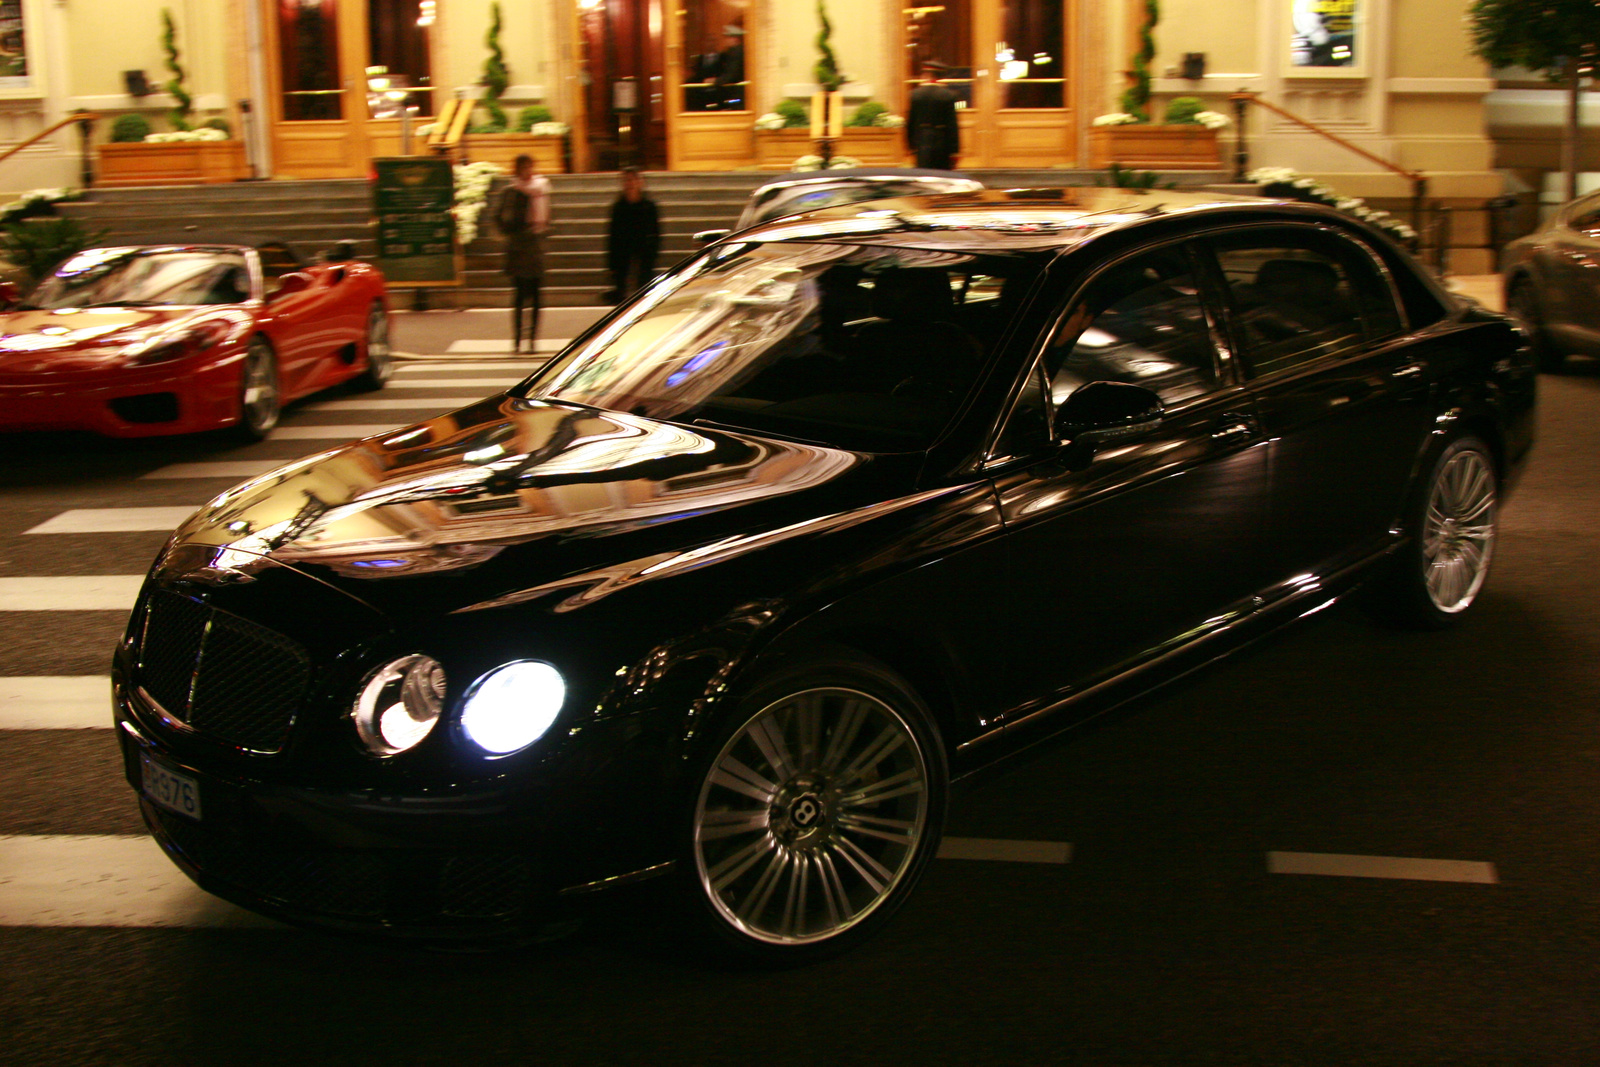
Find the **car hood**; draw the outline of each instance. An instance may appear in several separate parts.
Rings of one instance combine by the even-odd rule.
[[[248,314],[239,308],[219,306],[182,306],[138,308],[115,307],[17,311],[0,314],[0,373],[60,372],[101,367],[122,355],[130,345],[217,319],[230,323]]]
[[[521,599],[548,583],[625,564],[648,567],[691,551],[883,499],[916,466],[830,448],[695,427],[560,403],[499,396],[434,420],[327,451],[242,484],[211,501],[175,532],[158,573],[189,580],[246,581],[280,563],[348,593],[392,616],[434,613]]]

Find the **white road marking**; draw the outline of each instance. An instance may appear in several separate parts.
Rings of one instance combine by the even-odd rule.
[[[546,360],[526,361],[511,360],[487,362],[471,362],[442,359],[431,362],[420,360],[399,365],[394,369],[397,374],[437,373],[442,372],[453,373],[466,370],[475,371],[502,370],[527,372],[537,369],[545,364]]]
[[[19,730],[55,729],[108,729],[112,727],[109,677],[105,675],[83,676],[22,676],[0,677],[0,729]]]
[[[402,389],[409,390],[428,388],[479,389],[502,390],[524,379],[526,374],[509,374],[502,378],[466,378],[442,380],[414,380],[402,382],[394,382],[385,390],[386,395]]]
[[[288,460],[248,460],[244,461],[208,461],[174,464],[143,474],[141,479],[182,479],[227,478],[236,480],[254,477],[294,461]]]
[[[498,353],[513,354],[510,341],[506,339],[464,339],[451,342],[445,351],[451,354],[485,354]],[[555,352],[569,344],[571,339],[552,339],[539,339],[535,344],[536,352]]]
[[[135,507],[100,509],[74,509],[62,513],[25,531],[28,534],[72,534],[171,530],[180,524],[194,512],[194,506],[173,507]]]
[[[145,576],[139,575],[120,575],[0,578],[0,611],[131,610]]]
[[[94,835],[0,835],[0,925],[58,927],[279,927],[276,923],[246,911],[202,891],[184,876],[149,837]]]
[[[1071,843],[1047,841],[944,837],[940,845],[937,858],[946,859],[1063,864],[1070,862],[1072,850]]]
[[[1494,884],[1498,882],[1495,865],[1485,862],[1357,855],[1285,852],[1268,852],[1268,868],[1270,873],[1316,875]]]
[[[280,426],[272,431],[271,440],[352,440],[392,432],[405,424],[394,425],[368,424],[364,425],[293,426]],[[280,465],[292,461],[285,460],[276,465]]]
[[[444,411],[476,403],[485,398],[481,396],[399,398],[373,398],[338,400],[319,403],[306,409],[310,411],[369,411],[407,409]]]

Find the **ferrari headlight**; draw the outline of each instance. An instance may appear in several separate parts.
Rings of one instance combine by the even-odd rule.
[[[358,734],[368,750],[379,756],[390,756],[413,748],[431,732],[441,713],[446,690],[446,676],[439,663],[426,655],[414,654],[392,661],[371,674],[364,683],[352,713]]]
[[[503,755],[524,748],[542,737],[554,722],[565,698],[565,682],[556,668],[546,662],[523,660],[505,664],[480,677],[468,691],[461,711],[461,723],[467,737],[490,754]]]

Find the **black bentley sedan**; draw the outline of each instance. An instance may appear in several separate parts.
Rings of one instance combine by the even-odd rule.
[[[1480,594],[1495,546],[1497,513],[1531,446],[1536,369],[1509,320],[1451,299],[1372,229],[1317,206],[1165,192],[1072,189],[955,194],[852,205],[767,224],[711,246],[599,323],[524,383],[462,410],[307,458],[221,494],[177,530],[152,569],[115,660],[115,706],[127,772],[152,831],[178,866],[213,893],[288,921],[433,938],[516,938],[592,893],[659,875],[672,884],[655,898],[721,948],[765,962],[805,961],[858,943],[900,907],[937,849],[951,779],[1127,700],[1359,587],[1392,620],[1429,628],[1457,621]]]

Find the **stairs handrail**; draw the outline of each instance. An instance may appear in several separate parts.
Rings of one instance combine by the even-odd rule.
[[[80,110],[67,116],[48,128],[11,147],[0,154],[0,163],[4,162],[12,156],[51,135],[68,125],[75,122],[90,122],[96,117],[94,113]]]

